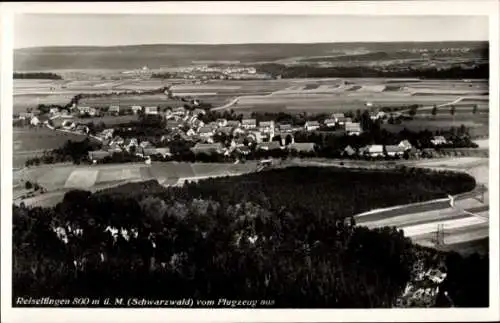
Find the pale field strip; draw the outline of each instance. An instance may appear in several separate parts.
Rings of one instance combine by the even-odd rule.
[[[187,91],[206,90],[239,90],[243,87],[235,85],[213,85],[203,84],[199,85],[185,84],[181,84],[179,85],[175,85],[171,87],[171,90],[176,91],[176,90],[181,91]]]
[[[397,229],[403,230],[405,236],[410,237],[427,233],[435,232],[438,225],[443,225],[443,230],[449,230],[471,226],[484,223],[488,223],[488,220],[481,217],[471,216],[465,218],[450,220],[439,222],[434,222],[411,226],[400,227]]]
[[[466,242],[471,242],[490,237],[489,236],[489,225],[483,223],[478,224],[466,227],[443,231],[444,235],[444,244],[449,245],[458,244]],[[437,229],[437,225],[432,233],[431,232],[411,237],[412,241],[420,245],[431,247],[435,247],[435,242]]]
[[[99,172],[96,168],[95,170],[91,169],[79,169],[72,172],[69,176],[65,183],[64,188],[89,188],[95,185]]]
[[[412,213],[410,207],[406,215],[398,215],[379,220],[364,222],[360,225],[370,228],[374,228],[390,226],[402,227],[412,225],[416,223],[422,224],[424,222],[437,222],[438,221],[456,217],[466,217],[475,216],[460,210],[452,209],[451,208],[434,210],[433,211],[417,212]],[[456,202],[456,204],[460,204],[462,209],[467,209],[484,206],[484,204],[474,199],[467,199],[469,200]]]
[[[173,92],[173,95],[178,96],[214,96],[218,94],[215,92]]]
[[[124,168],[122,169],[111,169],[99,170],[98,176],[95,182],[97,183],[117,181],[126,181],[136,179],[141,179],[140,168]]]

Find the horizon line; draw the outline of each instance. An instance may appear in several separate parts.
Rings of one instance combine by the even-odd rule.
[[[98,48],[126,47],[139,46],[159,46],[163,45],[186,46],[221,46],[244,45],[306,45],[329,44],[353,44],[357,43],[362,44],[367,44],[400,43],[432,43],[471,42],[485,42],[490,43],[489,39],[484,40],[440,40],[438,41],[434,40],[430,41],[426,40],[383,41],[363,41],[321,42],[267,42],[259,43],[261,42],[238,43],[147,43],[127,44],[119,45],[121,44],[109,45],[51,45],[36,46],[20,47],[14,47],[13,50],[47,48],[62,48],[75,47]]]

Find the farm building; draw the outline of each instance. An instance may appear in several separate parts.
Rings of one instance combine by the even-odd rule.
[[[336,121],[334,122],[339,122],[339,120],[345,118],[345,117],[344,113],[333,113],[331,117]]]
[[[219,127],[225,127],[227,125],[228,121],[225,119],[220,118],[222,119],[217,119],[216,122]]]
[[[186,109],[183,107],[178,107],[174,109],[173,108],[172,113],[173,115],[182,116],[186,114]]]
[[[205,115],[206,113],[206,111],[202,109],[196,108],[198,109],[194,109],[192,113],[194,113],[192,114],[196,116],[201,115]]]
[[[120,111],[120,107],[117,105],[114,105],[110,106],[108,111],[112,114],[118,115]]]
[[[270,151],[273,150],[282,149],[280,142],[276,141],[271,141],[273,142],[267,142],[259,144],[257,148],[260,150]]]
[[[166,128],[169,129],[174,129],[178,128],[182,126],[182,122],[177,120],[167,120],[166,123]]]
[[[320,125],[318,121],[307,121],[304,126],[304,129],[307,131],[313,131],[319,129]]]
[[[227,136],[231,135],[233,133],[233,129],[232,127],[224,126],[219,128],[218,128],[216,132],[222,134],[226,135]]]
[[[405,149],[405,151],[408,150],[410,150],[412,147],[411,143],[407,140],[403,140],[397,145]]]
[[[352,119],[348,117],[343,117],[336,119],[336,120],[339,125],[345,125],[349,123],[352,123]]]
[[[261,143],[263,141],[263,137],[260,131],[253,131],[249,133],[248,132],[247,138],[251,141],[258,143]]]
[[[95,108],[86,106],[80,106],[76,109],[78,109],[80,115],[82,115],[87,114],[91,116],[95,116],[97,114],[97,110]]]
[[[122,137],[118,136],[117,136],[112,139],[110,144],[115,144],[120,145],[124,144],[124,139]]]
[[[349,135],[360,135],[362,131],[360,123],[354,123],[350,122],[345,124],[345,132]]]
[[[382,111],[378,111],[380,112],[374,112],[370,113],[370,116],[371,120],[375,120],[382,119],[385,117],[385,113]]]
[[[147,115],[157,115],[158,113],[158,107],[156,106],[147,106],[149,107],[145,107],[144,112]]]
[[[205,138],[210,137],[212,137],[214,134],[214,129],[212,127],[204,126],[206,127],[201,127],[198,132],[200,136]]]
[[[37,117],[35,116],[31,118],[30,123],[33,126],[38,126],[40,123],[40,119]]]
[[[433,139],[431,139],[432,144],[436,146],[442,145],[447,143],[447,141],[444,136],[434,136]]]
[[[274,131],[275,126],[275,122],[273,121],[263,121],[259,122],[259,127],[260,131],[265,132],[269,132]]]
[[[131,109],[134,114],[136,114],[140,112],[138,111],[142,111],[142,107],[140,106],[132,106]]]
[[[50,108],[49,112],[51,115],[55,115],[55,114],[59,113],[59,108],[55,107],[51,107],[53,108]]]
[[[235,128],[240,127],[241,124],[240,121],[236,120],[228,120],[226,126],[230,127],[234,127]]]
[[[313,143],[293,143],[289,145],[289,149],[292,150],[294,150],[298,152],[314,152],[315,150],[315,144]]]
[[[333,127],[337,124],[336,123],[335,119],[325,119],[323,122],[326,127]]]
[[[192,146],[191,150],[195,155],[198,154],[204,153],[205,154],[220,154],[224,153],[224,147],[219,143],[208,144],[202,143],[198,143],[193,147]]]
[[[343,155],[348,156],[352,156],[356,154],[356,150],[354,149],[349,145],[345,147],[343,151]]]
[[[370,145],[361,149],[360,152],[362,152],[363,155],[373,157],[380,157],[384,156],[384,147],[381,145]]]
[[[251,150],[248,146],[241,146],[236,148],[236,152],[242,155],[246,155],[250,154]]]
[[[400,157],[404,155],[405,149],[405,148],[398,145],[388,145],[386,146],[385,147],[385,151],[387,155],[387,156],[394,157]]]
[[[256,119],[243,119],[242,122],[242,127],[245,129],[253,129],[257,127],[257,124]]]
[[[88,152],[88,156],[89,160],[95,163],[104,159],[111,156],[111,153],[107,151],[99,150],[97,151],[90,151]]]
[[[280,124],[279,127],[279,131],[282,132],[292,132],[293,130],[292,125],[290,124]]]

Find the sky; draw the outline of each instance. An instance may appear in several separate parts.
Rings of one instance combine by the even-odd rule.
[[[488,40],[488,16],[382,16],[294,15],[217,15],[115,14],[23,14],[15,16],[14,31],[14,48],[49,46],[104,46],[150,44],[223,44],[246,43],[311,43],[334,42],[378,42],[401,41],[453,41]]]

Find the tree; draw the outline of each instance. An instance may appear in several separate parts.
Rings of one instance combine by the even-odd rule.
[[[454,105],[452,105],[450,109],[450,113],[453,117],[455,114],[456,109]]]
[[[477,114],[478,110],[478,106],[476,103],[473,107],[472,113],[475,114]]]
[[[418,106],[414,105],[413,104],[410,108],[409,113],[410,116],[414,117],[416,115]]]
[[[432,112],[431,112],[433,116],[436,116],[437,112],[437,107],[435,104],[432,109]]]
[[[33,187],[32,183],[30,181],[26,181],[25,186],[25,187],[27,190],[31,190]]]

